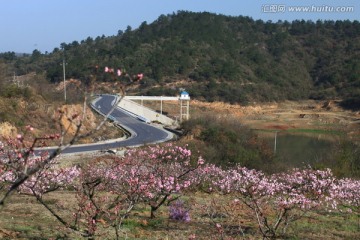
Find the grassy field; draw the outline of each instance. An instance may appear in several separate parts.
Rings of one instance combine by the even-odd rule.
[[[248,126],[252,129],[282,131],[295,131],[301,133],[331,134],[336,135],[341,135],[354,141],[360,142],[360,121],[360,112],[347,110],[339,107],[337,103],[333,102],[330,107],[325,107],[327,102],[310,100],[294,102],[290,101],[267,103],[255,103],[244,106],[239,104],[231,104],[220,102],[207,102],[192,100],[190,102],[190,116],[193,117],[210,113],[220,117],[234,119],[240,123]],[[162,108],[163,112],[169,116],[174,118],[178,117],[180,107],[178,103],[164,101]],[[158,111],[160,111],[160,103],[156,102],[144,101],[143,105]]]
[[[122,239],[187,239],[192,235],[199,239],[261,239],[255,219],[246,207],[241,205],[235,208],[230,208],[230,202],[235,198],[231,196],[223,196],[214,194],[196,193],[192,192],[187,194],[182,198],[190,208],[191,222],[185,222],[170,220],[167,206],[161,208],[154,219],[149,218],[150,210],[148,206],[142,204],[136,206],[124,223],[121,230]],[[16,195],[1,209],[0,222],[0,239],[83,239],[82,237],[65,228],[30,196]],[[282,235],[281,239],[360,239],[359,216],[336,212],[309,212],[301,219],[293,223],[287,230],[286,234]],[[53,207],[57,207],[62,216],[68,219],[71,218],[71,210],[75,205],[75,198],[73,192],[63,191],[50,195],[45,198]],[[99,224],[97,239],[114,239],[114,230],[103,222]],[[216,223],[221,224],[221,231],[215,227]]]

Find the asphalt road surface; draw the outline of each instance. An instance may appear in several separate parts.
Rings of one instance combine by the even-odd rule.
[[[131,132],[131,136],[124,140],[116,140],[93,144],[88,144],[74,145],[69,147],[62,151],[62,153],[78,153],[111,149],[122,147],[127,147],[136,146],[153,143],[162,142],[170,139],[172,135],[168,132],[162,129],[158,128],[146,123],[141,121],[135,117],[117,107],[111,114],[111,119],[126,129]],[[116,96],[110,95],[102,95],[94,103],[93,107],[98,111],[105,115],[111,110],[112,106],[115,102]],[[47,148],[46,150],[50,152],[56,148]],[[37,156],[38,150],[36,154]]]

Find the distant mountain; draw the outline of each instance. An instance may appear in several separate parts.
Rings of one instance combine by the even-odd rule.
[[[19,73],[26,71],[46,71],[49,81],[55,82],[62,79],[62,67],[58,64],[62,61],[63,53],[60,48],[64,49],[67,63],[67,77],[79,78],[86,82],[90,67],[95,65],[120,67],[130,73],[144,72],[145,77],[138,94],[174,94],[181,87],[186,88],[193,97],[211,101],[220,100],[232,103],[239,102],[294,100],[311,98],[316,99],[345,99],[344,103],[360,107],[360,23],[356,21],[300,21],[272,23],[241,16],[233,17],[204,12],[198,13],[180,11],[175,14],[162,15],[151,24],[144,22],[138,28],[133,30],[129,27],[124,31],[119,31],[117,36],[88,38],[80,42],[64,43],[49,54],[44,55],[35,50],[30,56],[8,60]],[[100,76],[100,80],[106,81],[105,76]]]

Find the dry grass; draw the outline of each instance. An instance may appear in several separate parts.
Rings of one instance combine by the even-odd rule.
[[[168,219],[168,206],[161,208],[156,214],[156,219],[149,219],[150,209],[145,205],[138,205],[125,222],[121,232],[123,239],[187,239],[190,235],[195,234],[197,239],[221,239],[221,234],[214,225],[219,222],[222,226],[224,239],[261,239],[254,219],[250,211],[244,206],[239,206],[235,208],[230,208],[230,203],[234,197],[200,193],[188,193],[182,198],[191,208],[191,221],[187,223]],[[1,211],[0,222],[0,239],[83,239],[78,235],[66,229],[40,205],[32,197],[18,195],[13,197]],[[310,213],[305,217],[292,225],[288,230],[287,234],[282,237],[285,239],[360,239],[359,219],[352,215],[345,215],[337,213],[319,213]],[[71,210],[76,204],[74,193],[67,191],[53,193],[46,197],[46,201],[58,209],[62,216],[71,219]],[[114,239],[114,229],[99,223],[97,239]]]
[[[348,137],[356,141],[360,141],[360,121],[360,112],[346,110],[338,106],[335,101],[323,101],[307,100],[294,102],[292,101],[287,101],[276,103],[256,103],[246,106],[238,104],[231,104],[220,102],[204,102],[196,100],[190,100],[190,116],[197,116],[211,113],[226,118],[235,118],[240,122],[248,126],[253,129],[269,129],[273,130],[294,129],[315,129],[341,131],[347,134]],[[180,112],[180,106],[178,102],[168,101],[163,101],[163,112],[174,118],[178,117]],[[158,111],[160,111],[160,102],[143,101],[143,105]]]

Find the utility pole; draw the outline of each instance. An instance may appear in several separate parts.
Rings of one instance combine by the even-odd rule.
[[[14,71],[13,78],[13,82],[15,85],[16,83],[19,88],[19,83],[17,81],[17,77]]]
[[[65,62],[65,56],[63,59],[63,64],[62,62],[63,68],[63,75],[64,89],[64,100],[66,104],[66,82],[65,67],[66,63]]]
[[[66,47],[62,46],[63,54],[63,60],[62,64],[63,68],[63,75],[64,91],[64,98],[65,104],[67,99],[66,92],[66,69],[65,64],[66,66],[65,57],[65,48]]]
[[[277,148],[277,135],[278,131],[275,131],[275,135],[274,144],[274,154],[276,154]]]

